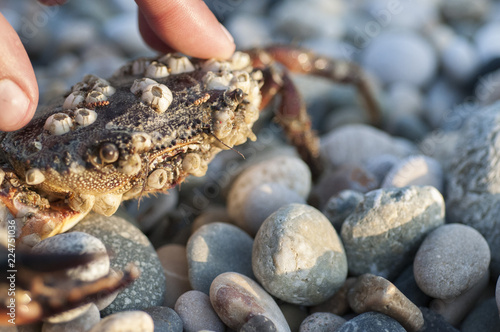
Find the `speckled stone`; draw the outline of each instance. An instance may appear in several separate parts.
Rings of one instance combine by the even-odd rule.
[[[196,332],[202,330],[208,330],[216,332],[225,332],[225,325],[217,315],[213,308],[208,295],[202,292],[195,290],[187,292],[180,296],[175,305],[175,310],[183,322],[183,327],[185,332]]]
[[[475,308],[466,318],[461,325],[461,332],[473,332],[477,331],[486,332],[498,332],[500,325],[500,318],[498,312],[498,308],[496,304],[495,298],[492,297],[478,304]]]
[[[353,331],[374,332],[385,332],[389,331],[394,332],[406,332],[406,330],[402,327],[400,323],[390,317],[380,313],[376,312],[368,312],[359,315],[350,320],[348,320],[345,324],[341,326],[338,332],[349,332]]]
[[[259,281],[268,292],[284,301],[296,304],[311,305],[320,303],[332,296],[334,292],[340,288],[344,282],[347,274],[347,264],[344,249],[334,228],[323,214],[311,206],[300,204],[291,204],[281,208],[266,219],[256,236],[252,256],[252,264],[255,275]]]
[[[356,313],[360,313],[374,311],[382,313],[397,320],[407,331],[414,332],[418,331],[424,325],[424,320],[420,309],[416,306],[399,290],[390,282],[382,277],[376,276],[372,274],[365,274],[357,278],[356,282],[350,289],[348,293],[348,300],[351,307]]]
[[[166,291],[163,305],[173,308],[179,296],[180,296],[187,291],[191,290],[191,287],[188,276],[188,268],[186,248],[185,246],[176,244],[167,244],[157,249],[156,251],[164,272],[166,280]]]
[[[92,327],[100,321],[100,316],[98,308],[95,304],[91,304],[87,311],[73,320],[65,322],[52,324],[54,323],[45,322],[42,327],[42,332],[65,332],[69,331],[74,332],[85,332],[89,331]]]
[[[262,315],[272,321],[277,331],[290,332],[290,329],[280,309],[274,300],[261,286],[251,279],[243,275],[232,272],[227,272],[218,276],[213,282],[210,289],[210,300],[214,309],[225,324],[235,330],[239,330],[252,317]],[[264,319],[260,319],[255,323],[259,323]],[[271,324],[264,324],[268,326]]]
[[[318,312],[310,315],[301,323],[300,327],[299,332],[337,332],[340,328],[346,321],[345,319],[341,317],[331,313],[325,312]]]
[[[492,259],[490,267],[493,276],[500,276],[500,221],[498,217],[500,213],[500,178],[497,173],[500,166],[498,134],[500,130],[500,101],[492,105],[474,112],[474,116],[460,132],[455,158],[451,165],[447,174],[447,218],[452,222],[467,224],[477,230],[484,236],[490,247],[492,255]]]
[[[311,174],[309,168],[302,160],[297,157],[287,156],[279,156],[258,163],[247,168],[238,176],[232,185],[227,197],[227,207],[229,215],[236,224],[244,226],[244,211],[243,207],[249,193],[255,188],[263,183],[275,182],[286,186],[299,194],[303,198],[307,197],[311,188]]]
[[[230,224],[216,222],[203,226],[190,236],[187,245],[187,252],[188,272],[190,283],[193,289],[201,291],[208,295],[212,281],[220,274],[226,272],[237,272],[245,275],[251,278],[254,278],[251,266],[253,240],[247,233],[235,226]]]
[[[154,324],[153,320],[150,315],[145,312],[141,311],[123,311],[108,316],[104,318],[92,328],[89,332],[135,332],[139,331],[144,332],[154,332]]]
[[[153,320],[154,324],[154,332],[183,332],[183,323],[181,319],[177,313],[171,308],[162,306],[157,306],[148,308],[142,310],[150,315]]]
[[[107,217],[93,213],[85,218],[73,228],[76,231],[81,231],[92,235],[100,239],[113,254],[109,261],[112,269],[119,270],[123,270],[129,263],[133,263],[141,272],[140,277],[131,285],[119,293],[116,298],[108,307],[101,311],[101,316],[106,316],[119,311],[138,309],[142,309],[163,304],[165,289],[165,278],[161,264],[155,251],[148,239],[140,230],[128,222],[124,219],[117,216]]]
[[[486,241],[481,234],[471,227],[460,224],[447,224],[438,228],[429,234],[421,245],[414,259],[414,271],[415,279],[420,289],[430,296],[435,298],[447,300],[455,298],[469,289],[474,285],[487,273],[490,260],[490,250]]]
[[[349,272],[354,275],[369,273],[382,276],[389,279],[401,272],[404,267],[410,263],[413,256],[426,235],[444,222],[444,201],[440,193],[433,187],[426,187],[412,186],[403,188],[391,188],[375,190],[366,194],[363,201],[359,204],[354,212],[344,222],[341,233],[342,241],[346,250],[349,266]]]
[[[336,195],[331,197],[327,202],[322,210],[323,214],[327,217],[334,227],[338,233],[340,233],[341,227],[346,218],[352,213],[360,202],[364,199],[364,195],[358,191],[352,190],[344,190]]]
[[[419,307],[422,313],[424,318],[424,325],[419,332],[460,332],[445,320],[443,316],[432,310],[426,307]]]

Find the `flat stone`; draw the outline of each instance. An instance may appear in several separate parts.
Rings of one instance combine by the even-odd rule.
[[[180,296],[175,305],[175,310],[183,322],[183,329],[187,332],[196,332],[202,330],[207,330],[217,332],[225,332],[225,325],[217,315],[213,308],[208,295],[202,292],[195,290],[191,290]]]
[[[142,310],[150,315],[153,320],[154,324],[154,332],[183,332],[183,322],[177,313],[171,308],[163,306],[156,306],[148,308]]]
[[[275,326],[276,330],[286,332],[290,330],[283,314],[274,300],[261,286],[251,279],[243,275],[232,272],[228,272],[220,275],[214,279],[210,289],[210,300],[214,309],[223,322],[233,330],[238,330],[244,326],[252,317],[261,315],[270,320],[274,324],[265,323],[265,319],[261,318],[253,324],[262,323],[266,326]]]
[[[415,252],[426,235],[444,222],[444,199],[435,187],[410,186],[403,188],[390,188],[375,190],[364,195],[364,199],[357,207],[354,213],[350,214],[343,224],[341,232],[342,241],[346,250],[349,266],[349,272],[354,275],[370,273],[390,279],[403,270],[405,266],[409,265]]]
[[[397,320],[407,331],[414,332],[418,331],[424,325],[424,320],[420,309],[415,305],[389,281],[381,277],[370,274],[365,274],[357,278],[356,282],[351,288],[348,293],[348,300],[351,307],[356,313],[360,313],[374,311],[382,313]]]
[[[253,279],[254,277],[251,266],[253,240],[249,235],[239,228],[230,224],[217,222],[203,226],[193,233],[189,239],[187,245],[187,256],[189,280],[193,289],[201,291],[208,295],[212,281],[220,274],[229,271],[241,273]]]
[[[135,309],[142,309],[163,304],[165,291],[165,277],[162,266],[154,249],[145,235],[137,228],[122,218],[115,215],[110,217],[107,217],[93,213],[91,213],[73,228],[76,231],[84,232],[92,235],[100,239],[113,254],[110,260],[111,268],[120,271],[124,269],[129,263],[133,263],[140,271],[140,275],[138,279],[128,287],[120,292],[112,303],[101,312],[101,316],[106,316],[119,311]]]
[[[381,313],[375,312],[368,312],[359,315],[348,321],[343,325],[342,325],[338,331],[341,332],[361,331],[366,332],[385,332],[389,331],[394,332],[406,332],[402,325],[392,318]]]
[[[266,290],[273,295],[289,303],[308,305],[318,304],[326,300],[341,287],[345,280],[347,273],[347,263],[344,250],[336,231],[326,217],[320,212],[311,206],[300,204],[290,204],[283,207],[271,215],[260,228],[255,238],[252,256],[252,266],[256,277]]]
[[[334,332],[339,330],[340,328],[346,321],[345,319],[341,317],[331,313],[323,312],[318,312],[310,315],[304,320],[300,326],[299,332]]]
[[[486,241],[480,233],[471,227],[460,224],[447,224],[438,228],[428,235],[420,247],[415,257],[414,264],[414,273],[415,279],[420,289],[430,296],[439,299],[450,300],[462,294],[476,284],[488,271],[490,260],[490,250]]]
[[[164,272],[166,281],[166,291],[163,305],[173,308],[179,296],[192,289],[188,277],[188,268],[186,248],[185,246],[176,244],[167,244],[157,249],[156,251]]]
[[[154,332],[154,324],[153,320],[150,315],[145,312],[141,311],[126,311],[112,314],[104,318],[92,328],[89,332],[135,332],[139,331],[144,332]]]

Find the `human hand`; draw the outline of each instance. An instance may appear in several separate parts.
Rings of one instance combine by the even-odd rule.
[[[139,8],[139,28],[144,40],[148,45],[161,52],[179,51],[187,55],[202,58],[216,57],[221,58],[229,58],[234,51],[235,47],[232,37],[218,21],[202,0],[135,0]],[[38,103],[38,89],[33,69],[25,50],[17,34],[0,12],[0,15],[0,64],[0,131],[7,131],[17,130],[27,124],[33,116]],[[39,0],[45,5],[62,5],[66,0]]]

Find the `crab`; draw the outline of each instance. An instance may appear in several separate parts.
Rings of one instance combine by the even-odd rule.
[[[42,239],[67,231],[91,211],[108,216],[115,212],[122,201],[154,193],[164,192],[180,183],[189,175],[204,176],[209,163],[217,153],[256,138],[252,128],[261,111],[275,95],[282,95],[276,118],[301,156],[316,174],[320,172],[319,139],[313,130],[303,102],[289,75],[289,71],[322,76],[337,82],[353,84],[360,90],[373,124],[380,122],[380,113],[366,76],[356,64],[322,57],[302,49],[288,46],[274,46],[264,49],[253,49],[246,52],[237,52],[228,60],[189,58],[180,54],[172,53],[153,58],[140,58],[123,66],[108,80],[88,74],[65,95],[43,110],[24,128],[15,132],[0,134],[1,155],[0,160],[0,200],[16,220],[18,227],[16,237],[19,242],[31,247]]]

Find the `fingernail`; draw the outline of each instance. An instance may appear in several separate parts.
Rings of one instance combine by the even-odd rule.
[[[234,43],[234,39],[227,29],[221,24],[220,25],[221,29],[224,33],[229,41],[232,43]]]
[[[30,102],[29,98],[17,84],[8,79],[2,79],[0,82],[0,128],[7,129],[13,128],[25,118]]]

